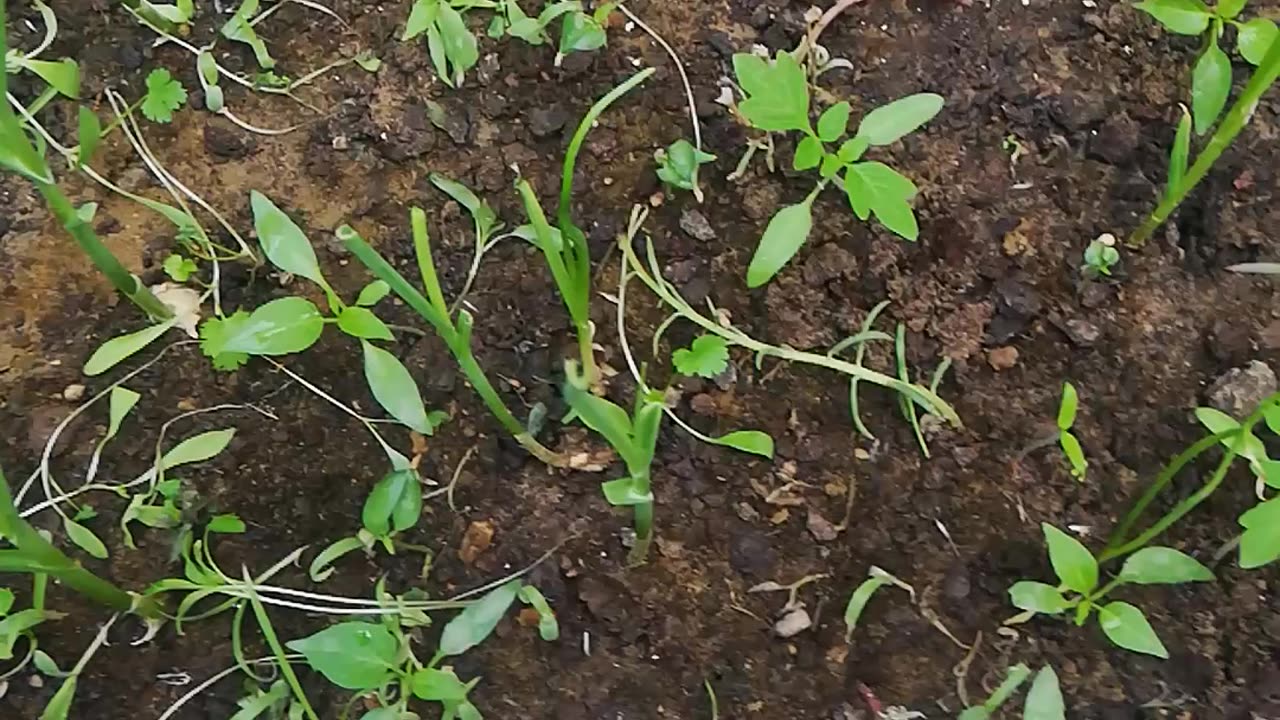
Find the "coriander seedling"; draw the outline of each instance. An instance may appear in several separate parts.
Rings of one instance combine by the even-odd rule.
[[[818,170],[819,183],[801,203],[785,207],[770,220],[747,271],[747,286],[754,288],[767,283],[795,255],[807,239],[813,224],[812,204],[826,185],[834,183],[843,188],[854,212],[862,221],[874,216],[893,233],[913,242],[920,232],[911,204],[918,190],[912,181],[879,161],[858,162],[870,148],[890,145],[925,124],[943,108],[943,97],[927,93],[908,96],[871,111],[862,120],[855,134],[844,140],[834,152],[826,147],[846,136],[852,107],[845,101],[824,110],[815,127],[810,120],[810,95],[806,73],[792,54],[780,51],[772,62],[752,54],[736,54],[733,59],[737,80],[747,98],[738,105],[738,112],[752,127],[769,132],[801,132],[793,160],[795,170]]]
[[[1084,263],[1080,269],[1082,274],[1089,279],[1094,280],[1112,275],[1112,269],[1119,261],[1120,257],[1116,245],[1116,238],[1109,233],[1104,233],[1088,245],[1083,255]]]
[[[682,138],[674,142],[666,148],[655,151],[655,160],[658,166],[657,175],[662,182],[671,187],[691,191],[699,203],[704,198],[698,183],[699,166],[716,161],[716,156],[699,150],[693,144]]]
[[[1056,422],[1059,436],[1059,444],[1071,468],[1071,474],[1083,483],[1088,464],[1079,441],[1070,431],[1076,418],[1078,407],[1078,395],[1073,385],[1067,381],[1064,385]]]

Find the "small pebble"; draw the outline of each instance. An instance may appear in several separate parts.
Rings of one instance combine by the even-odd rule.
[[[62,394],[63,399],[69,402],[78,402],[85,396],[87,388],[82,384],[71,384],[66,387]]]
[[[789,612],[774,624],[774,633],[781,638],[790,638],[812,626],[812,618],[802,607]]]
[[[1019,354],[1017,348],[1012,346],[1007,346],[993,349],[988,352],[988,363],[994,370],[998,372],[1010,369],[1017,365]]]

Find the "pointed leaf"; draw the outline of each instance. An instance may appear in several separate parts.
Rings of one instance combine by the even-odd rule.
[[[114,438],[117,433],[124,419],[140,399],[139,393],[118,385],[113,387],[109,396],[109,426],[104,441]]]
[[[313,247],[298,225],[261,192],[253,191],[250,195],[256,233],[266,256],[275,266],[286,272],[310,279],[323,287],[328,287],[319,267]]]
[[[930,93],[921,93],[905,97],[873,110],[864,117],[856,135],[874,146],[889,145],[922,126],[938,114],[944,105],[944,98],[939,95]]]
[[[823,159],[823,150],[822,143],[816,138],[812,136],[807,136],[801,140],[797,146],[793,160],[794,169],[800,171],[808,170],[818,166]]]
[[[74,60],[66,59],[57,62],[30,59],[21,60],[22,65],[40,77],[60,94],[70,98],[78,98],[80,93],[80,75],[78,66]]]
[[[213,354],[234,353],[243,353],[251,355],[284,355],[302,351],[312,346],[320,337],[324,328],[324,319],[312,302],[300,297],[284,297],[270,302],[256,309],[249,315],[230,325],[213,349]]]
[[[358,537],[347,537],[334,542],[321,551],[313,560],[308,568],[308,574],[312,582],[321,583],[333,574],[334,570],[331,566],[339,558],[353,551],[358,550],[364,547],[363,541]]]
[[[64,517],[63,520],[65,532],[71,541],[90,555],[98,559],[106,559],[109,554],[107,549],[100,539],[90,530],[69,518]]]
[[[326,629],[309,637],[286,643],[288,648],[304,655],[309,665],[322,674],[332,683],[348,690],[368,690],[378,688],[392,678],[397,662],[399,643],[384,625],[364,622],[345,622]]]
[[[9,588],[0,587],[0,617],[4,617],[13,607],[15,600],[15,594]]]
[[[1210,581],[1214,579],[1212,572],[1196,559],[1172,548],[1162,547],[1146,547],[1127,557],[1119,577],[1126,582],[1138,584],[1172,584]]]
[[[382,321],[368,309],[357,305],[343,308],[337,319],[337,324],[340,330],[353,337],[364,339],[370,339],[390,341],[394,340],[392,333]]]
[[[1122,648],[1167,659],[1170,655],[1140,609],[1128,603],[1117,601],[1100,607],[1098,613],[1099,622],[1104,632],[1113,643]]]
[[[438,645],[438,653],[446,657],[458,655],[476,646],[490,635],[516,597],[521,586],[521,581],[517,579],[508,582],[491,591],[457,615],[445,626]]]
[[[1192,112],[1196,133],[1202,135],[1212,128],[1226,105],[1232,85],[1232,72],[1230,60],[1214,39],[1195,64],[1192,77]]]
[[[95,376],[103,373],[145,348],[165,333],[170,328],[177,322],[172,319],[153,326],[108,340],[90,356],[83,369],[84,375]]]
[[[1009,593],[1012,604],[1018,608],[1044,614],[1058,614],[1069,608],[1070,604],[1062,595],[1056,587],[1043,583],[1028,581],[1019,581],[1009,588]]]
[[[72,676],[65,679],[57,691],[41,713],[39,720],[67,720],[73,703],[77,687],[77,677]]]
[[[1058,428],[1063,431],[1070,430],[1074,423],[1077,412],[1078,404],[1078,397],[1076,389],[1070,382],[1064,383],[1061,401],[1057,419]]]
[[[774,442],[771,436],[765,432],[754,430],[742,430],[729,433],[719,437],[713,437],[708,440],[714,444],[732,448],[744,452],[768,458],[772,458],[774,454]]]
[[[785,207],[776,214],[770,221],[750,263],[747,273],[747,283],[749,288],[756,288],[762,286],[775,276],[792,258],[806,241],[812,228],[812,196],[801,203]]]
[[[100,144],[102,129],[100,121],[97,115],[87,107],[81,106],[78,115],[78,138],[77,165],[82,167],[89,162]]]
[[[1086,547],[1073,537],[1047,523],[1042,523],[1042,528],[1046,541],[1051,562],[1055,571],[1062,583],[1070,589],[1086,595],[1098,585],[1098,566],[1096,560]]]
[[[820,116],[817,126],[818,137],[824,142],[834,142],[846,132],[851,111],[850,103],[846,102],[841,102],[830,107]]]
[[[443,669],[425,668],[414,673],[412,680],[412,690],[415,696],[423,700],[441,702],[457,702],[465,700],[469,689],[466,683],[462,682],[451,669]]]
[[[418,487],[417,478],[412,470],[393,470],[383,477],[374,487],[367,498],[362,511],[362,523],[365,529],[377,537],[387,537],[392,531],[392,516],[407,492],[413,492],[418,495],[420,507],[421,492]]]
[[[1250,569],[1265,566],[1280,558],[1280,497],[1259,504],[1240,516],[1239,523],[1246,529],[1241,537],[1240,548],[1240,564],[1242,568]]]
[[[225,534],[243,534],[246,530],[246,525],[237,515],[231,514],[221,514],[213,517],[206,526],[207,530],[212,533]]]
[[[563,391],[565,401],[587,427],[603,436],[618,453],[628,465],[643,462],[642,451],[636,448],[632,435],[633,430],[630,417],[621,407],[603,398],[597,397],[587,390],[579,387],[571,379],[565,383]]]
[[[378,403],[394,418],[410,428],[425,435],[432,435],[434,427],[428,416],[417,385],[404,365],[391,353],[362,340],[365,376],[371,391]]]
[[[434,24],[438,15],[440,0],[415,0],[406,24],[405,30],[401,37],[401,42],[411,40],[425,32]]]
[[[165,470],[182,465],[205,461],[221,453],[229,444],[236,432],[234,427],[222,430],[208,431],[184,440],[163,455],[159,465]]]
[[[390,285],[381,280],[375,280],[364,287],[357,298],[356,303],[357,306],[368,307],[375,305],[388,295],[390,291]]]
[[[1046,665],[1036,675],[1027,696],[1022,720],[1065,720],[1065,702],[1060,687],[1057,675],[1051,666]]]
[[[1186,35],[1200,35],[1206,30],[1213,15],[1206,5],[1199,0],[1144,0],[1135,5],[1136,8],[1149,14],[1169,30],[1175,33]]]
[[[1176,132],[1173,146],[1170,157],[1170,163],[1166,193],[1166,197],[1170,197],[1181,184],[1188,168],[1190,153],[1190,146],[1192,127],[1192,120],[1190,112],[1184,107]]]
[[[1240,29],[1237,44],[1240,54],[1251,64],[1256,66],[1261,64],[1267,52],[1280,35],[1280,31],[1274,21],[1266,18],[1256,18],[1243,24]]]

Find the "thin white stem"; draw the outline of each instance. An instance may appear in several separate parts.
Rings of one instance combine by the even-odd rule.
[[[180,697],[159,716],[156,720],[169,720],[187,703],[197,697],[207,689],[223,679],[230,676],[240,669],[240,665],[236,664],[214,675],[191,689]],[[255,665],[271,665],[277,663],[277,659],[274,655],[246,661],[246,664]],[[301,661],[305,658],[300,654],[290,654],[284,656],[283,660],[292,663]]]

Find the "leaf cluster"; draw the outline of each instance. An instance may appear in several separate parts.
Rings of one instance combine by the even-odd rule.
[[[1195,414],[1200,423],[1213,434],[1221,437],[1220,442],[1224,448],[1247,461],[1251,471],[1258,481],[1260,493],[1262,489],[1280,490],[1280,461],[1269,458],[1265,442],[1255,433],[1227,414],[1213,408],[1203,407],[1196,410]],[[1263,500],[1240,516],[1238,522],[1245,529],[1240,538],[1239,564],[1245,568],[1255,568],[1270,564],[1280,558],[1280,496]],[[1260,408],[1267,431],[1274,435],[1280,435],[1280,401],[1274,397],[1266,399]]]

